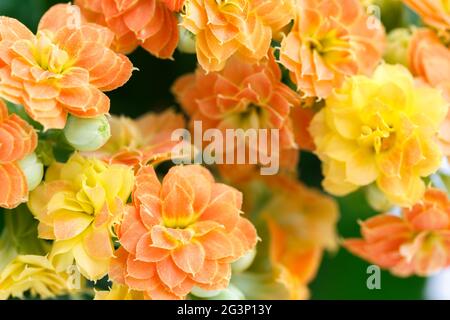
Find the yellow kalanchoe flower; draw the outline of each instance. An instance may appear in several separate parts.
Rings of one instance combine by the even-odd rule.
[[[448,105],[438,90],[416,84],[407,68],[385,64],[378,67],[372,78],[357,76],[347,79],[343,87],[335,91],[326,102],[326,107],[315,116],[310,127],[310,131],[317,147],[316,152],[323,162],[324,188],[329,192],[336,195],[344,195],[356,190],[359,186],[364,186],[376,181],[378,186],[387,196],[389,200],[397,204],[407,206],[419,201],[425,190],[425,185],[422,179],[439,169],[442,155],[437,142],[437,134],[448,110]]]
[[[70,284],[67,273],[62,272],[58,273],[47,257],[36,255],[19,255],[14,259],[0,272],[0,300],[8,299],[9,297],[22,298],[25,292],[29,292],[33,296],[38,296],[45,299],[69,292],[70,288]]]
[[[58,271],[66,269],[74,260],[81,273],[90,280],[98,280],[107,273],[110,259],[113,255],[112,226],[121,218],[123,205],[130,195],[134,179],[132,169],[123,165],[109,165],[99,160],[86,158],[78,154],[74,154],[65,164],[56,163],[47,170],[45,182],[32,192],[28,204],[31,211],[39,221],[38,231],[41,238],[55,240],[54,244],[49,256]]]

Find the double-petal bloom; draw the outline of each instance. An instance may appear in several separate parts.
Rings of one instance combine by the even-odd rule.
[[[117,52],[130,53],[140,45],[146,50],[157,57],[162,58],[171,58],[173,53],[177,46],[179,37],[176,13],[181,10],[184,0],[76,0],[75,2],[82,10],[83,15],[90,21],[103,25],[109,28],[115,35],[113,46]]]
[[[370,74],[380,62],[384,48],[385,36],[383,26],[376,18],[368,16],[359,0],[300,0],[297,7],[297,14],[293,28],[281,43],[280,56],[280,61],[290,72],[292,80],[297,84],[298,89],[306,96],[315,96],[321,98],[326,98],[334,88],[339,88],[347,76],[358,74]]]
[[[26,177],[20,167],[18,162],[34,151],[37,145],[37,135],[32,126],[15,114],[9,115],[6,104],[0,99],[0,207],[7,208],[13,208],[28,199],[28,189]]]
[[[207,73],[199,67],[195,73],[183,76],[176,81],[172,89],[178,101],[190,117],[190,128],[193,132],[196,120],[201,122],[203,130],[214,128],[222,131],[225,138],[227,129],[256,130],[259,142],[254,145],[245,144],[245,152],[261,151],[260,146],[273,139],[280,151],[280,155],[276,154],[272,156],[279,156],[281,165],[295,166],[296,160],[291,153],[297,153],[297,146],[293,129],[294,125],[290,116],[293,108],[300,108],[300,96],[283,83],[281,71],[271,52],[268,58],[263,60],[258,64],[251,64],[239,57],[232,57],[226,64],[223,70],[219,72]],[[226,153],[235,152],[230,142],[224,138],[223,155],[216,151],[217,158],[224,160]],[[255,168],[246,165],[238,165],[246,168],[239,176],[244,176]],[[275,140],[272,136],[272,130],[276,131],[279,139]]]
[[[124,165],[115,164],[109,165],[97,159],[87,159],[78,154],[74,154],[65,164],[55,163],[48,168],[45,181],[30,193],[30,199],[28,203],[30,210],[39,222],[38,229],[40,238],[54,240],[53,246],[49,256],[57,271],[65,270],[74,260],[81,273],[90,280],[98,280],[107,273],[110,261],[113,255],[114,247],[111,239],[113,235],[112,228],[122,217],[124,205],[127,201],[132,189],[134,178],[132,169]]]
[[[392,273],[398,276],[408,276],[413,275],[428,276],[450,266],[450,202],[445,192],[435,189],[428,189],[421,201],[410,208],[404,208],[401,217],[387,214],[378,215],[361,223],[362,239],[349,239],[344,241],[344,246],[353,253],[372,263],[376,264],[383,268],[389,269]]]
[[[293,12],[294,0],[190,0],[185,3],[185,11],[182,17],[182,25],[196,36],[196,49],[198,62],[205,71],[219,71],[223,69],[228,59],[236,54],[241,56],[250,63],[255,63],[267,56],[274,34],[288,24],[293,18]]]
[[[47,128],[64,128],[68,112],[79,117],[92,117],[109,112],[109,98],[102,92],[115,89],[123,85],[130,78],[133,68],[131,62],[124,56],[116,53],[110,49],[114,34],[107,29],[98,25],[85,23],[79,12],[78,7],[60,4],[50,8],[40,21],[36,36],[17,20],[6,17],[0,17],[0,96],[14,103],[23,105],[30,116]]]
[[[231,276],[231,264],[255,247],[257,240],[256,230],[250,222],[241,216],[242,194],[233,188],[216,182],[207,169],[196,165],[172,167],[160,184],[152,166],[143,167],[138,173],[133,194],[133,204],[128,206],[123,221],[117,231],[121,247],[116,253],[109,272],[110,278],[117,283],[128,286],[132,289],[144,292],[147,298],[156,299],[173,299],[184,298],[194,286],[207,290],[219,290],[227,287]]]
[[[313,119],[310,128],[316,147],[315,151],[322,161],[324,177],[323,185],[327,191],[336,195],[344,195],[356,190],[358,187],[368,185],[376,181],[378,186],[392,202],[401,205],[412,205],[421,199],[425,190],[425,184],[422,178],[430,175],[440,168],[442,152],[438,143],[438,134],[448,111],[448,105],[439,90],[416,84],[412,76],[407,69],[399,65],[380,65],[371,78],[364,76],[355,76],[346,80],[342,88],[337,90],[326,100],[326,105]]]

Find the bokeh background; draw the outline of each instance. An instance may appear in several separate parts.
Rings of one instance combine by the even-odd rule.
[[[317,277],[310,287],[313,299],[424,299],[432,297],[446,298],[433,289],[430,294],[430,282],[423,278],[413,277],[404,279],[393,277],[387,272],[381,272],[381,290],[369,290],[366,284],[367,278],[371,275],[366,272],[369,264],[351,255],[343,249],[336,252],[326,254]],[[118,115],[122,114],[132,117],[136,117],[148,111],[159,111],[171,106],[176,106],[174,98],[170,92],[171,85],[178,76],[194,70],[196,65],[195,56],[175,52],[174,61],[156,59],[141,49],[137,49],[130,57],[135,67],[139,69],[125,86],[108,94],[111,99],[111,113]],[[357,192],[346,197],[338,199],[341,215],[338,230],[341,237],[352,237],[360,235],[357,220],[363,220],[374,214],[366,202],[363,192]],[[0,14],[18,19],[32,30],[36,30],[38,22],[43,13],[52,5],[63,1],[45,0],[0,0]],[[309,185],[320,188],[321,175],[320,170],[320,164],[315,156],[303,152],[299,169],[300,179]],[[382,18],[385,25],[390,29],[401,23],[402,19],[418,20],[410,11],[400,16],[395,12],[383,12]],[[434,282],[444,285],[445,280],[442,273]],[[0,232],[2,227],[1,214],[0,216]]]

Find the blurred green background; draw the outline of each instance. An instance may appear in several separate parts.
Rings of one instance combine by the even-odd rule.
[[[369,290],[366,285],[368,264],[341,249],[337,252],[332,254],[326,254],[317,277],[310,287],[313,299],[424,299],[424,293],[425,279],[414,277],[402,279],[391,276],[388,272],[381,272],[381,290]],[[174,57],[176,61],[159,60],[140,49],[129,56],[135,67],[139,69],[125,86],[109,94],[111,101],[111,114],[124,114],[134,117],[149,111],[158,111],[175,104],[174,99],[170,92],[170,86],[179,75],[192,71],[196,65],[195,56],[176,53]],[[341,237],[354,237],[359,236],[359,227],[356,220],[362,220],[375,213],[367,205],[363,194],[359,192],[338,200],[340,205],[341,217],[339,224],[339,233]],[[42,0],[0,0],[0,15],[15,17],[35,32],[39,20],[43,13],[53,4],[62,1]],[[300,171],[301,179],[311,186],[320,187],[321,174],[319,161],[312,155],[304,153],[301,158]],[[390,21],[384,21],[390,28],[395,25],[395,14],[387,15]]]

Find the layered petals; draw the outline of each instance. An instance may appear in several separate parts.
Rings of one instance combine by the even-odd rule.
[[[296,83],[298,89],[306,96],[324,98],[328,97],[334,88],[339,88],[347,76],[358,74],[370,74],[380,62],[384,48],[385,36],[383,26],[378,20],[376,24],[369,24],[369,18],[359,0],[340,1],[336,0],[301,0],[298,5],[295,23],[292,29],[281,43],[280,61],[290,72],[292,80]]]
[[[217,290],[227,288],[231,274],[230,264],[249,252],[256,244],[257,238],[255,229],[249,221],[240,216],[241,212],[242,196],[238,191],[228,186],[216,183],[209,172],[198,165],[172,167],[160,184],[152,166],[143,167],[138,173],[133,194],[133,205],[130,205],[117,232],[122,247],[117,250],[109,272],[111,280],[135,290],[142,291],[151,299],[182,299],[196,286],[206,290]]]
[[[445,193],[436,189],[428,189],[425,194],[423,200],[410,208],[404,208],[401,217],[383,214],[371,218],[361,223],[362,239],[348,239],[344,241],[344,246],[353,253],[372,263],[376,264],[383,268],[388,269],[395,275],[403,277],[413,275],[428,276],[440,271],[450,265],[450,234],[449,230],[450,224],[450,202]]]
[[[109,99],[103,92],[118,88],[128,81],[132,72],[132,63],[124,56],[113,52],[110,48],[113,37],[111,31],[98,25],[86,23],[80,14],[78,7],[64,4],[60,4],[50,8],[42,18],[36,35],[26,31],[26,27],[16,20],[5,17],[0,18],[0,29],[8,29],[12,31],[0,31],[0,96],[12,102],[24,105],[27,112],[33,119],[39,122],[47,129],[64,127],[68,113],[81,117],[92,117],[107,113],[109,109]]]
[[[336,195],[344,195],[356,190],[358,187],[368,185],[376,181],[379,187],[393,203],[407,206],[415,203],[421,199],[425,190],[425,184],[421,179],[435,172],[440,166],[442,153],[438,143],[438,134],[448,111],[448,104],[438,90],[416,84],[411,74],[402,66],[381,65],[375,72],[372,78],[357,76],[348,79],[341,89],[337,90],[326,102],[326,107],[316,114],[310,126],[310,131],[314,139],[317,154],[323,162],[324,186],[327,191]]]

